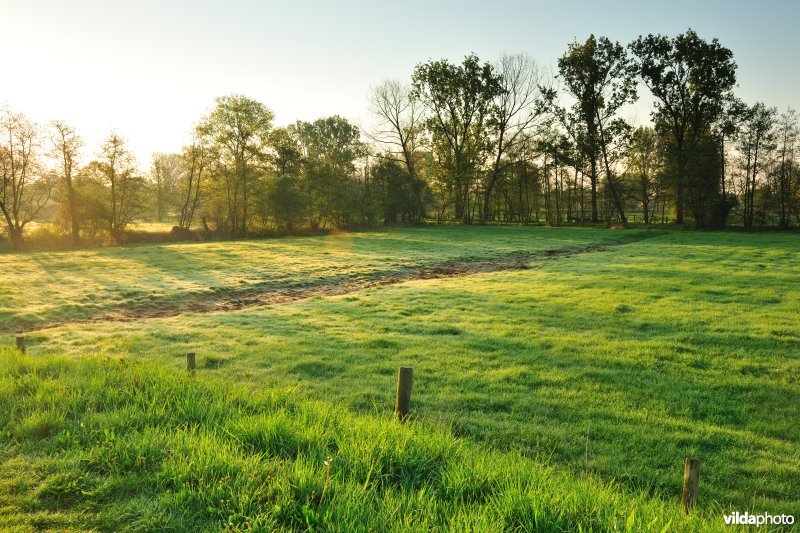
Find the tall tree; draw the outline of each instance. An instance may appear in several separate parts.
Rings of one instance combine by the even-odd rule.
[[[654,128],[642,126],[636,129],[632,134],[627,159],[627,173],[636,186],[638,200],[642,203],[643,220],[645,224],[649,224],[658,198],[658,175],[660,171],[660,165],[661,155],[658,144],[658,137]]]
[[[491,196],[505,166],[508,162],[506,156],[518,143],[523,141],[525,133],[534,128],[544,114],[542,94],[542,76],[539,67],[529,56],[519,55],[503,55],[494,65],[500,88],[493,101],[491,120],[494,132],[493,161],[483,187],[483,201],[480,217],[481,222],[485,223],[490,216],[491,206]]]
[[[208,138],[218,156],[215,167],[216,177],[222,181],[226,201],[227,213],[226,223],[229,233],[233,236],[242,236],[247,234],[250,213],[251,195],[267,154],[270,132],[274,118],[273,112],[261,103],[242,95],[231,95],[217,98],[213,110],[203,118],[198,126],[198,134]]]
[[[271,159],[274,176],[264,192],[261,210],[264,216],[273,220],[277,227],[290,231],[303,222],[306,218],[308,213],[309,199],[308,193],[303,189],[302,177],[303,169],[303,152],[296,126],[291,126],[273,129],[271,135]]]
[[[18,251],[24,247],[24,230],[27,224],[35,219],[50,198],[51,188],[40,171],[38,159],[39,135],[37,126],[21,113],[15,113],[6,107],[0,119],[0,135],[2,139],[0,146],[0,173],[2,180],[0,187],[0,209],[12,247]]]
[[[68,218],[72,245],[78,245],[80,241],[80,222],[78,214],[78,202],[74,178],[78,167],[77,159],[80,149],[83,145],[83,141],[77,133],[74,128],[62,121],[52,121],[51,129],[52,156],[57,160],[59,178],[64,188],[64,197]]]
[[[780,225],[781,229],[788,229],[790,225],[790,218],[792,203],[792,199],[794,195],[793,186],[793,177],[796,171],[795,158],[795,147],[799,134],[797,112],[790,108],[780,115],[778,125],[779,147],[778,192]]]
[[[541,128],[537,139],[538,151],[542,158],[541,175],[546,220],[549,225],[556,226],[560,225],[564,218],[564,209],[563,186],[565,167],[571,164],[571,160],[574,156],[570,140],[563,132],[547,126]]]
[[[191,229],[196,209],[200,201],[201,186],[204,185],[204,180],[210,159],[210,148],[204,143],[204,139],[195,134],[191,144],[183,148],[181,159],[182,175],[178,187],[181,193],[181,201],[179,215],[179,227],[187,230]]]
[[[128,148],[126,140],[115,133],[111,133],[101,147],[97,159],[90,163],[90,170],[96,178],[106,189],[107,193],[105,209],[105,218],[107,225],[107,230],[113,239],[118,242],[123,242],[123,232],[141,206],[140,202],[143,185],[143,181],[138,173],[136,160]]]
[[[736,65],[731,51],[720,44],[716,38],[709,43],[701,38],[690,28],[686,33],[671,38],[661,35],[641,36],[628,46],[636,59],[639,76],[655,97],[654,122],[663,124],[670,135],[672,171],[675,197],[675,221],[680,224],[684,223],[688,189],[705,187],[702,177],[692,173],[690,164],[693,157],[703,158],[703,145],[713,124],[719,120],[727,102],[733,98],[732,92],[736,82]],[[695,223],[699,224],[704,217],[703,204],[695,204]]]
[[[369,135],[385,151],[383,155],[399,161],[405,168],[405,175],[399,174],[394,166],[380,164],[376,169],[375,177],[385,185],[401,180],[408,188],[394,187],[387,188],[384,192],[391,195],[389,191],[402,192],[403,199],[384,199],[384,220],[391,223],[396,221],[396,208],[387,211],[386,206],[398,204],[404,206],[402,212],[414,222],[424,217],[424,197],[428,189],[420,174],[423,165],[424,155],[422,149],[424,142],[424,106],[414,95],[412,88],[396,80],[386,80],[371,89],[369,97],[370,110],[377,123]]]
[[[465,57],[461,65],[455,65],[446,60],[430,61],[416,66],[412,79],[414,97],[420,99],[430,113],[426,125],[432,135],[432,142],[439,164],[445,173],[447,185],[452,192],[456,217],[466,223],[472,223],[472,209],[471,200],[474,185],[480,166],[485,159],[490,141],[488,126],[494,100],[503,90],[492,65],[488,63],[481,64],[479,58],[473,54]]]
[[[731,143],[738,135],[741,126],[747,113],[748,109],[747,105],[739,99],[734,97],[726,100],[725,105],[720,118],[715,125],[715,135],[719,138],[721,159],[721,174],[720,187],[723,198],[727,197],[727,180],[728,178],[726,170],[727,164],[727,153]]]
[[[576,100],[573,109],[573,115],[582,126],[583,136],[573,135],[589,162],[592,203],[592,222],[598,222],[597,194],[598,172],[599,163],[603,165],[612,202],[621,220],[625,223],[625,218],[621,193],[613,174],[612,163],[615,143],[629,128],[617,115],[622,106],[635,100],[635,70],[624,48],[618,43],[611,42],[608,38],[591,35],[583,44],[575,42],[569,45],[567,51],[558,61],[559,74],[569,92]],[[555,108],[560,117],[566,117],[565,111]],[[569,124],[568,120],[562,119],[562,123]],[[549,99],[554,100],[551,91]]]
[[[762,162],[770,152],[775,149],[777,118],[777,108],[769,108],[762,103],[758,102],[748,109],[743,127],[739,136],[739,151],[742,157],[745,174],[745,181],[743,195],[744,202],[743,221],[744,226],[749,229],[753,227],[755,219],[755,201],[760,172],[764,172]]]
[[[181,166],[182,164],[180,154],[164,153],[154,153],[152,157],[151,172],[154,187],[155,199],[155,206],[156,218],[159,222],[163,221],[169,208],[173,207],[177,200],[178,186],[182,170]]]
[[[408,173],[413,176],[417,176],[417,163],[420,156],[419,150],[422,143],[424,112],[422,104],[415,98],[411,87],[407,86],[396,80],[386,80],[371,89],[369,96],[370,111],[375,118],[377,122],[371,134],[371,138],[380,144],[391,147],[386,152],[396,155],[405,166]]]
[[[303,151],[296,126],[289,126],[274,129],[271,134],[270,139],[270,144],[272,151],[271,158],[276,175],[295,178],[299,178],[302,171],[303,159]]]
[[[361,141],[359,128],[340,116],[335,115],[310,122],[297,122],[296,128],[304,156],[304,177],[305,187],[310,199],[310,213],[312,226],[316,227],[328,222],[339,227],[349,227],[354,221],[354,215],[359,212],[360,197],[357,193],[356,168],[356,161],[365,155],[365,147]]]

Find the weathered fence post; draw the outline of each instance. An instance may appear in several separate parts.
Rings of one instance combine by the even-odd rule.
[[[23,336],[17,336],[16,339],[16,346],[19,351],[23,354],[27,353],[26,352],[25,337]]]
[[[682,508],[687,514],[696,506],[699,489],[700,467],[700,459],[688,457],[685,459],[684,472],[684,476],[682,498]]]
[[[190,372],[194,372],[194,371],[196,367],[196,361],[195,352],[189,352],[186,354],[187,366],[187,370]]]
[[[399,420],[404,421],[409,412],[410,401],[413,377],[413,369],[410,367],[400,367],[398,374],[397,391],[396,398],[395,413]]]

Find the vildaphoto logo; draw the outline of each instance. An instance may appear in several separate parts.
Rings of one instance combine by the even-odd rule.
[[[725,525],[753,525],[757,526],[768,525],[793,525],[795,522],[795,517],[792,515],[771,515],[766,513],[758,514],[752,514],[748,512],[741,513],[737,511],[724,516]]]

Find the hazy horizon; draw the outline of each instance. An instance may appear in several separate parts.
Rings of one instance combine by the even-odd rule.
[[[415,1],[404,4],[404,9],[361,1],[339,6],[314,1],[301,6],[238,1],[222,6],[209,2],[160,4],[154,1],[107,3],[91,0],[74,7],[50,0],[24,1],[0,1],[7,27],[0,34],[0,45],[9,52],[4,79],[0,86],[0,102],[42,124],[60,118],[74,125],[86,142],[84,157],[91,157],[111,130],[127,138],[142,168],[148,168],[152,152],[175,152],[188,140],[193,125],[212,104],[215,97],[238,92],[263,102],[275,112],[277,125],[338,114],[360,125],[368,122],[366,95],[370,86],[390,77],[408,81],[415,65],[430,58],[458,61],[471,51],[487,62],[504,53],[527,53],[544,67],[550,69],[572,40],[584,40],[590,33],[605,35],[624,44],[641,34],[656,33],[674,35],[692,27],[706,40],[716,38],[732,51],[739,67],[737,95],[747,102],[761,101],[781,109],[797,105],[794,97],[800,48],[794,28],[800,8],[772,1],[750,4],[673,2],[665,12],[635,2],[618,2],[615,9],[581,1],[569,7],[516,2],[498,9],[473,2],[439,2],[434,6]],[[638,121],[648,120],[647,93],[641,92],[642,102],[628,113]]]

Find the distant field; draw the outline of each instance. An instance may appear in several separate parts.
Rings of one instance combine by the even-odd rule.
[[[128,225],[126,229],[130,231],[143,232],[170,232],[172,228],[176,225],[174,222],[155,222],[135,222]]]
[[[264,290],[298,289],[313,283],[365,279],[371,276],[400,274],[408,269],[462,259],[491,259],[521,251],[533,253],[546,250],[585,246],[597,242],[611,242],[632,237],[630,233],[575,229],[531,230],[526,228],[496,227],[475,228],[467,232],[458,227],[401,229],[364,233],[343,233],[326,236],[226,242],[162,244],[85,250],[0,255],[0,331],[41,326],[56,322],[84,319],[103,313],[149,303],[155,300],[163,306],[178,302],[187,295],[192,297],[257,288]]]
[[[64,325],[27,333],[30,354],[128,358],[179,371],[186,351],[197,351],[200,383],[238,383],[245,387],[292,389],[300,399],[331,401],[362,416],[381,418],[391,411],[395,373],[402,363],[414,366],[413,411],[422,423],[490,450],[524,455],[567,474],[614,482],[619,489],[671,506],[680,501],[683,457],[692,454],[703,459],[700,514],[711,523],[721,521],[721,510],[800,514],[800,282],[800,239],[794,234],[748,234],[717,232],[625,231],[455,227],[351,234],[326,237],[253,242],[148,246],[27,256],[20,273],[3,277],[4,291],[25,285],[25,297],[8,306],[2,319],[6,329],[22,319],[28,326],[88,315],[70,303],[99,293],[95,306],[117,306],[152,293],[165,300],[217,286],[229,291],[241,284],[305,283],[316,277],[372,276],[377,272],[468,258],[492,259],[519,252],[531,252],[530,269],[411,281],[330,297],[317,296],[293,302],[221,313],[185,314],[171,318]],[[584,248],[583,254],[536,256],[537,251]],[[586,248],[597,242],[611,244],[605,248]]]

